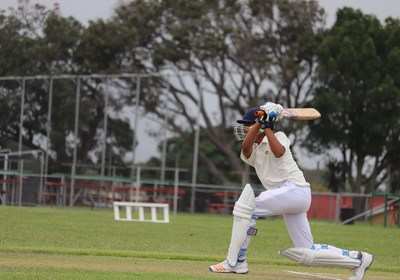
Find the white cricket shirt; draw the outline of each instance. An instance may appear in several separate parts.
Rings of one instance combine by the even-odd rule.
[[[285,153],[279,158],[275,157],[270,148],[267,137],[264,137],[262,142],[260,144],[254,143],[252,153],[250,157],[247,159],[241,151],[241,159],[251,166],[255,168],[256,173],[262,184],[267,189],[280,187],[285,181],[289,181],[299,186],[309,187],[309,183],[305,179],[304,175],[293,158],[290,148],[290,141],[284,132],[275,132],[276,137],[285,148]]]

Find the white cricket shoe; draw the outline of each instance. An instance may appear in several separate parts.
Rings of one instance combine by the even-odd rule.
[[[248,266],[247,261],[242,262],[235,264],[237,265],[233,267],[228,264],[227,260],[223,261],[214,265],[209,266],[209,270],[210,272],[219,273],[231,273],[244,274],[248,273]]]
[[[354,269],[353,270],[353,276],[348,279],[351,280],[361,280],[363,279],[365,274],[368,269],[372,264],[374,260],[374,256],[371,254],[365,252],[361,252],[361,262],[360,266]]]

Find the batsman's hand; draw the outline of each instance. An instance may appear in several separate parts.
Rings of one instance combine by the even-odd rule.
[[[259,123],[261,127],[261,129],[265,129],[268,128],[273,129],[274,127],[274,122],[276,121],[277,115],[273,112],[269,113],[269,114],[264,111],[265,110],[261,110],[257,112],[257,123]]]
[[[270,102],[268,102],[261,106],[260,105],[260,109],[264,111],[268,116],[267,119],[270,119],[270,121],[278,121],[280,118],[282,110],[283,112],[283,107],[279,104],[274,103]]]

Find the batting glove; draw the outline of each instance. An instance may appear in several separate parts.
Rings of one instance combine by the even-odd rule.
[[[261,106],[260,105],[260,109],[266,112],[269,117],[270,118],[274,120],[272,121],[277,121],[280,119],[280,115],[283,110],[283,107],[279,104],[274,103],[270,102],[267,102],[267,103]]]
[[[263,129],[269,128],[274,129],[274,122],[275,122],[277,118],[277,114],[275,112],[271,112],[269,113],[265,113],[261,115],[257,118],[257,121],[260,125],[262,130]]]

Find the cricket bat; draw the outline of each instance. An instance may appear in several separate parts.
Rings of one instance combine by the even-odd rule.
[[[322,116],[321,115],[319,111],[313,108],[285,108],[281,113],[284,118],[303,121],[314,120],[318,119]]]
[[[285,108],[281,113],[282,118],[287,118],[293,120],[305,121],[318,119],[322,116],[321,115],[316,109],[312,108]],[[256,112],[256,115],[259,116],[266,114],[264,111],[261,110]]]

